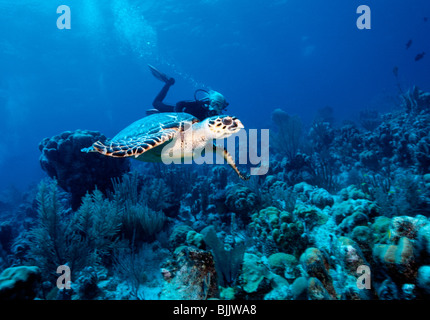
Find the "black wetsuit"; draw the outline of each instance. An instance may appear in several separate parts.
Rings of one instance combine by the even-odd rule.
[[[202,120],[207,118],[219,114],[215,111],[209,109],[209,102],[205,101],[198,100],[190,101],[181,101],[177,102],[175,106],[166,104],[163,101],[167,94],[169,89],[172,84],[166,83],[156,97],[153,102],[153,107],[162,112],[185,112],[190,114],[196,117],[197,119]]]

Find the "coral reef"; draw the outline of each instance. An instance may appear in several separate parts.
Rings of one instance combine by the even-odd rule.
[[[391,278],[401,283],[406,283],[415,282],[417,274],[417,268],[413,246],[410,240],[405,237],[401,237],[396,245],[376,245],[373,250],[373,255],[377,265],[383,268]]]
[[[162,292],[160,298],[171,300],[181,299],[194,300],[204,300],[216,297],[218,296],[218,291],[217,278],[213,256],[210,252],[186,246],[181,246],[175,250],[173,259],[166,262],[163,267],[163,276],[165,280]]]
[[[269,285],[263,281],[268,282],[269,276],[269,271],[265,265],[261,262],[261,258],[259,256],[249,253],[245,253],[241,276],[241,283],[243,286],[243,290],[247,293],[256,295],[261,290],[260,286],[263,287]]]
[[[280,109],[276,109],[272,114],[272,119],[278,130],[276,134],[271,136],[272,147],[279,151],[282,154],[286,155],[290,159],[294,157],[299,149],[299,147],[302,137],[302,124],[301,119],[297,116],[290,116],[284,111]]]
[[[230,185],[226,190],[226,199],[225,204],[227,209],[238,214],[245,220],[249,219],[249,213],[255,210],[258,203],[258,199],[256,194],[252,192],[249,188],[239,185]]]
[[[204,241],[212,250],[215,260],[215,264],[217,271],[219,284],[224,287],[229,286],[234,284],[240,267],[243,260],[246,247],[244,242],[240,242],[233,240],[228,246],[221,242],[215,230],[211,225],[202,230],[202,237]],[[195,236],[193,242],[195,242]],[[191,233],[189,232],[187,236]]]
[[[0,275],[0,300],[13,300],[17,299],[24,300],[33,300],[36,296],[38,282],[40,282],[41,276],[41,272],[39,268],[35,266],[19,266],[5,269]]]
[[[269,241],[273,241],[279,250],[286,253],[290,253],[296,255],[306,247],[306,241],[296,241],[303,235],[305,228],[302,222],[295,218],[293,214],[285,211],[281,211],[274,207],[268,207],[253,215],[252,218],[253,222],[249,225],[255,232],[262,243]]]
[[[232,178],[224,166],[167,166],[160,164],[137,164],[130,173],[128,162],[80,153],[80,148],[104,137],[95,132],[85,131],[66,132],[41,143],[41,163],[48,176],[56,179],[46,179],[25,195],[4,196],[0,198],[0,295],[8,299],[172,299],[196,300],[213,299],[238,300],[383,300],[392,299],[413,300],[430,298],[430,94],[415,87],[401,97],[402,101],[393,112],[382,114],[367,110],[360,113],[360,127],[350,122],[336,126],[331,108],[323,109],[306,131],[301,119],[278,109],[271,114],[274,125],[269,173],[265,176],[256,176],[245,182]],[[59,265],[70,267],[72,276],[71,289],[58,289],[55,285]]]
[[[124,173],[129,171],[129,161],[126,159],[115,159],[99,155],[95,153],[84,153],[80,150],[99,140],[106,140],[106,137],[97,132],[82,130],[77,130],[72,132],[67,131],[53,137],[44,139],[39,145],[39,150],[41,151],[40,162],[42,169],[52,178],[56,178],[60,187],[71,194],[72,198],[72,206],[75,210],[79,207],[82,196],[96,188],[103,192],[112,187],[111,178],[121,177]]]
[[[280,252],[272,254],[268,258],[268,263],[272,272],[281,276],[287,279],[294,279],[300,276],[300,270],[298,266],[298,260],[293,255]]]
[[[308,285],[313,296],[324,295],[322,296],[327,297],[327,293],[332,299],[336,298],[336,293],[334,289],[331,277],[329,274],[329,265],[328,260],[322,253],[319,249],[310,247],[312,248],[307,248],[300,258],[300,262],[303,268],[309,277],[310,277]]]

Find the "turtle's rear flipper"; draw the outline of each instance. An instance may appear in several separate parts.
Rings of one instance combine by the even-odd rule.
[[[81,152],[89,153],[90,152],[96,152],[98,151],[94,149],[93,146],[89,146],[91,147],[81,149]]]
[[[146,112],[147,117],[149,115],[150,115],[158,113],[159,113],[161,112],[157,109],[148,109]]]
[[[95,151],[107,156],[116,157],[129,157],[133,156],[137,158],[139,156],[145,152],[158,146],[172,139],[177,135],[178,129],[166,129],[151,135],[146,136],[134,139],[113,141],[107,141],[103,143],[99,141],[95,142],[92,147]]]
[[[227,162],[233,169],[238,175],[240,179],[244,180],[248,180],[250,179],[249,175],[245,174],[242,174],[237,167],[232,157],[229,152],[222,147],[220,146],[216,146],[214,143],[214,152],[223,157]]]

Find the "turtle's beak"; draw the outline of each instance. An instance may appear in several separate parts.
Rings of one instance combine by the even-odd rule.
[[[233,123],[231,124],[229,129],[233,131],[239,131],[239,130],[244,128],[244,126],[240,120],[238,119],[233,119]]]

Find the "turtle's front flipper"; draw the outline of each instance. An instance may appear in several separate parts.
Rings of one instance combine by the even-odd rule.
[[[249,180],[249,175],[245,174],[245,175],[240,172],[237,167],[232,157],[229,152],[222,147],[214,144],[213,146],[214,148],[214,152],[223,157],[227,162],[233,169],[238,175],[242,180]]]
[[[172,139],[177,135],[178,131],[177,129],[167,129],[150,135],[134,139],[113,141],[108,141],[105,143],[98,141],[93,144],[92,147],[85,149],[89,149],[93,148],[95,152],[98,152],[104,155],[114,157],[128,157],[133,156],[137,158],[139,156],[145,152],[158,146]],[[93,149],[88,151],[93,152]]]

